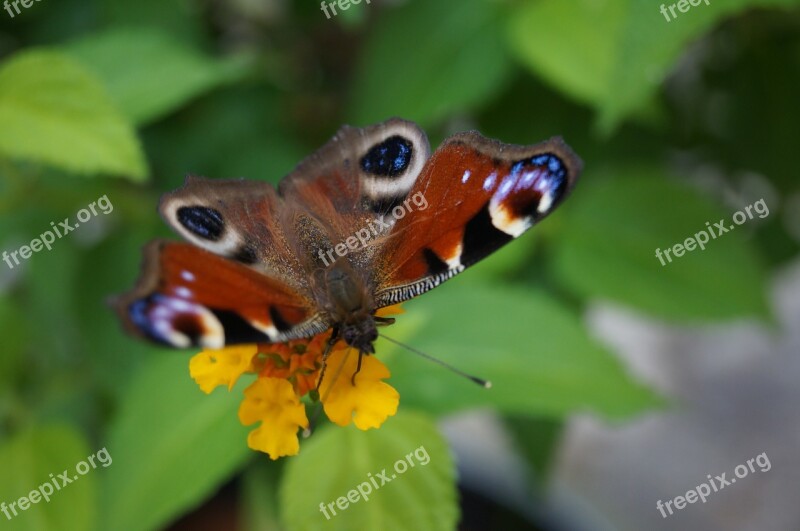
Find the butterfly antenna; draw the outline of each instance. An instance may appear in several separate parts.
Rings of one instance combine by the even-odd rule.
[[[382,334],[378,334],[382,337],[390,342],[402,347],[411,352],[416,354],[449,370],[454,373],[466,378],[479,385],[487,389],[492,387],[491,381],[479,378],[469,374],[439,359],[429,355],[415,348]]]

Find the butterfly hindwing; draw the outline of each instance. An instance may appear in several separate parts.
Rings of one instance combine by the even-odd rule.
[[[154,341],[176,347],[201,346],[207,348],[219,348],[230,344],[280,342],[299,337],[308,337],[325,330],[331,325],[318,315],[311,300],[290,288],[283,282],[253,270],[233,260],[221,257],[192,245],[156,240],[145,248],[143,273],[135,289],[116,300],[117,310],[127,329]]]
[[[423,194],[429,209],[411,211],[395,224],[378,268],[382,272],[375,296],[378,307],[400,302],[421,294],[457,274],[520,235],[551,212],[567,195],[575,183],[581,169],[581,161],[559,137],[533,146],[516,146],[489,140],[475,132],[465,132],[449,137],[436,151],[427,163],[410,194]]]

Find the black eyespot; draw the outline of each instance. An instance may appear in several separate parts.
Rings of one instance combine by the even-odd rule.
[[[177,210],[177,218],[181,225],[189,231],[198,236],[205,239],[215,241],[220,239],[225,229],[223,218],[220,212],[212,208],[200,206],[194,206],[192,207],[182,207]]]
[[[405,171],[411,162],[412,154],[412,145],[410,141],[400,136],[393,136],[372,147],[360,160],[360,165],[363,171],[373,175],[387,177],[394,177]]]

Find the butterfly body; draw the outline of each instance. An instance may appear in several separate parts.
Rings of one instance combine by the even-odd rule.
[[[372,353],[381,319],[374,316],[377,309],[415,297],[454,276],[518,236],[549,214],[569,193],[580,173],[582,163],[559,137],[533,146],[517,146],[486,139],[476,132],[459,133],[445,140],[432,156],[424,133],[414,123],[393,119],[365,129],[343,127],[329,143],[305,160],[275,188],[259,181],[188,178],[183,187],[163,197],[159,209],[166,222],[190,243],[156,241],[146,246],[143,272],[135,289],[117,299],[116,308],[127,330],[168,346],[217,348],[238,343],[271,343],[311,337],[329,329],[362,353]]]
[[[334,337],[340,334],[346,343],[363,353],[374,353],[373,343],[378,337],[374,316],[373,293],[369,286],[365,285],[350,263],[344,258],[340,258],[323,272],[325,292],[324,298],[318,300],[319,305],[327,314],[327,319],[335,329]]]

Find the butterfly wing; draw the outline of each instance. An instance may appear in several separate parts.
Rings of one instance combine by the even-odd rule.
[[[395,119],[365,129],[343,127],[332,140],[301,163],[294,172],[281,181],[278,191],[266,182],[241,180],[217,180],[189,177],[182,188],[163,196],[159,208],[162,217],[177,233],[196,246],[155,242],[146,249],[144,272],[136,288],[118,299],[117,310],[129,330],[157,341],[179,347],[195,345],[210,347],[253,342],[277,342],[314,335],[332,326],[321,307],[315,280],[328,264],[321,255],[347,239],[367,223],[383,217],[386,209],[407,196],[430,153],[426,135],[413,123]],[[375,246],[353,255],[365,282],[371,275]]]
[[[207,348],[220,348],[230,344],[281,342],[300,337],[308,337],[326,330],[330,325],[315,312],[313,302],[284,283],[230,259],[224,258],[192,245],[157,240],[152,242],[145,248],[143,273],[136,287],[130,292],[118,298],[115,304],[119,316],[129,331],[155,341],[175,347],[201,346]]]
[[[195,245],[215,254],[229,259],[261,273],[278,278],[298,291],[308,291],[307,278],[302,271],[302,263],[292,245],[293,239],[291,223],[292,214],[273,186],[265,182],[240,179],[236,180],[220,180],[188,177],[182,188],[163,195],[158,209],[166,222],[181,236]]]
[[[551,212],[562,202],[576,182],[582,166],[581,161],[559,137],[533,146],[514,146],[487,139],[476,132],[466,132],[449,137],[436,151],[427,163],[409,193],[409,197],[418,199],[419,207],[408,211],[394,226],[378,266],[381,273],[376,292],[376,305],[380,307],[410,299],[452,277],[520,235]]]
[[[430,154],[430,147],[425,133],[414,123],[394,118],[366,128],[342,127],[330,141],[306,159],[279,184],[279,194],[288,201],[302,205],[304,209],[322,220],[333,220],[343,216],[385,215],[391,204],[404,199],[413,186]]]
[[[346,127],[282,181],[277,191],[268,183],[240,180],[232,181],[189,178],[181,189],[163,196],[160,213],[179,234],[197,246],[157,241],[146,247],[144,272],[135,289],[119,298],[116,306],[128,330],[176,347],[198,345],[214,348],[237,343],[276,342],[316,335],[334,324],[325,310],[325,297],[315,290],[316,280],[329,264],[323,255],[347,242],[348,260],[361,277],[361,283],[374,291],[375,308],[406,300],[438,285],[516,237],[554,210],[574,185],[582,163],[559,138],[529,147],[500,144],[474,132],[458,134],[446,140],[430,159],[427,137],[414,123],[395,119],[364,129]],[[357,234],[363,234],[358,249],[351,244]]]

